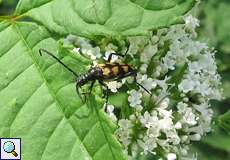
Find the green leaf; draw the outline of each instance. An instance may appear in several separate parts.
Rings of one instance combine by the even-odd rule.
[[[215,148],[225,150],[228,152],[230,151],[230,146],[229,135],[225,135],[215,134],[210,136],[206,138],[205,138],[203,142],[208,144],[209,145],[214,147]]]
[[[192,148],[192,152],[195,153],[197,153],[198,157],[198,159],[207,160],[229,160],[230,156],[230,154],[229,156],[230,146],[229,135],[219,127],[216,125],[213,126],[213,131],[209,133],[209,134],[202,138],[202,141],[194,143]]]
[[[47,27],[50,31],[59,33],[60,34],[68,34],[70,33],[85,37],[92,38],[99,36],[116,37],[126,35],[145,35],[149,34],[149,30],[165,27],[174,24],[183,22],[183,15],[195,5],[195,0],[160,0],[162,1],[155,0],[152,2],[148,0],[96,0],[98,1],[92,0],[44,0],[36,1],[20,0],[15,13],[16,16],[22,15],[30,17]]]
[[[223,91],[223,95],[227,101],[228,98],[230,98],[230,71],[226,70],[228,71],[222,72],[222,86],[224,90]],[[228,63],[228,67],[230,70],[230,66]]]
[[[202,143],[204,143],[214,148],[224,151],[229,152],[230,150],[230,146],[229,135],[219,127],[217,125],[212,129],[214,129],[210,134],[206,136],[202,139]]]
[[[58,53],[58,43],[53,39],[48,31],[42,27],[36,24],[27,22],[10,22],[4,21],[0,23],[0,43],[5,45],[0,45],[0,137],[18,137],[22,138],[22,159],[25,160],[64,160],[77,160],[100,160],[104,159],[113,160],[122,160],[126,159],[122,153],[122,148],[113,136],[116,126],[106,117],[101,109],[103,104],[101,99],[97,97],[91,96],[88,101],[87,105],[83,105],[75,91],[75,77],[58,63],[46,55],[40,56],[38,52],[39,48],[44,48],[54,53]],[[79,73],[84,71],[87,62],[79,55],[67,55],[62,57],[62,61]],[[89,117],[85,118],[78,118],[88,113],[90,113]]]
[[[220,126],[224,128],[229,134],[230,132],[230,110],[224,114],[219,116],[219,121],[218,121]]]
[[[206,144],[199,142],[198,141],[195,145],[191,146],[191,149],[189,153],[194,154],[196,155],[198,160],[229,160],[229,156],[227,151],[226,153],[225,151],[214,148]]]
[[[208,37],[209,39],[210,44],[214,45],[218,45],[218,49],[226,54],[230,54],[230,46],[229,48],[230,42],[230,36],[228,31],[230,26],[230,22],[225,20],[230,16],[230,12],[222,12],[230,9],[229,1],[223,0],[218,0],[220,1],[214,0],[210,0],[206,2],[202,2],[204,3],[201,9],[202,9],[201,18],[203,18],[203,25],[200,31],[202,32],[200,32],[206,40]]]

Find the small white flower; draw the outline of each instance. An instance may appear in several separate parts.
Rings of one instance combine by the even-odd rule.
[[[186,26],[188,26],[194,29],[199,26],[199,21],[196,17],[195,19],[192,15],[190,15],[185,18],[185,22]]]
[[[117,117],[116,116],[113,112],[114,110],[114,106],[112,105],[107,105],[106,111],[113,122],[116,122],[117,121]]]
[[[155,35],[154,34],[151,38],[151,42],[154,44],[158,42],[159,41],[159,37]]]
[[[194,125],[197,124],[196,116],[193,112],[192,108],[189,108],[188,105],[182,102],[180,102],[180,104],[179,102],[177,106],[178,110],[178,113],[180,113],[182,117],[181,118],[182,122],[190,125]]]
[[[75,43],[73,44],[77,44],[75,45],[80,46],[81,49],[91,48],[92,47],[91,44],[90,44],[88,39],[82,37],[78,37],[74,35],[71,36],[75,37],[74,36],[76,37],[74,40]]]
[[[163,69],[162,70],[162,66],[158,65],[160,66],[157,66],[153,75],[155,77],[159,77],[160,76]]]
[[[150,78],[145,74],[146,75],[142,75],[138,74],[137,78],[137,82],[139,83],[145,88],[149,91],[155,88],[157,85],[156,81],[155,81],[151,78]]]
[[[156,116],[149,115],[151,114],[149,112],[145,112],[143,116],[140,117],[140,121],[144,127],[145,126],[147,128],[154,127],[152,126],[156,127],[158,123],[158,117]]]
[[[146,155],[149,153],[154,153],[152,152],[153,150],[153,149],[157,147],[157,143],[156,143],[155,139],[152,139],[148,137],[144,137],[143,140],[144,141],[138,140],[139,147],[140,146],[142,148],[143,148],[145,156]]]
[[[168,108],[170,99],[169,98],[165,98],[160,102],[159,106],[161,109],[165,109]]]
[[[200,85],[196,87],[196,90],[199,94],[200,92],[202,96],[206,96],[210,94],[211,90],[208,83],[206,82],[202,82],[204,83],[200,83]]]
[[[168,131],[167,130],[166,135],[168,139],[167,138],[168,142],[174,143],[172,144],[177,145],[181,142],[180,138],[177,133],[176,130],[172,129]]]
[[[202,127],[204,127],[203,123],[202,125],[200,124],[197,126],[195,126],[188,129],[187,132],[192,133],[197,133],[201,135],[202,135],[206,132],[205,131],[204,129],[206,129]],[[210,124],[209,123],[209,125],[210,125]],[[210,127],[209,126],[209,128],[210,128]],[[208,131],[207,130],[207,132],[208,132]]]
[[[174,153],[169,153],[167,156],[167,160],[176,160],[177,158],[176,154]]]
[[[169,117],[165,117],[162,119],[160,119],[158,123],[159,123],[159,127],[166,132],[171,129],[173,128],[173,122],[171,118]]]
[[[194,41],[189,38],[187,38],[185,44],[186,42],[186,46],[187,46],[184,50],[187,55],[187,57],[190,56],[195,56],[195,57],[199,56],[202,51],[204,51],[208,49],[208,47],[206,43],[202,43],[198,41]],[[195,30],[191,31],[194,32],[194,31]],[[194,35],[196,35],[195,33]]]
[[[162,147],[164,148],[169,147],[168,141],[166,140],[157,139],[157,143]]]
[[[195,86],[194,81],[192,81],[188,79],[184,79],[184,81],[183,79],[181,83],[180,83],[178,87],[180,91],[183,91],[184,93],[188,93],[188,92],[193,90],[194,88],[194,84]]]
[[[188,108],[186,112],[185,111],[184,115],[182,119],[188,124],[193,125],[197,124],[197,122],[195,114],[193,113],[191,108]]]
[[[70,45],[74,43],[77,39],[78,37],[74,35],[71,35],[71,34],[67,36],[64,40],[64,45]]]
[[[114,81],[110,81],[112,82],[108,82],[107,85],[108,87],[111,91],[112,92],[114,93],[118,91],[116,90],[122,86],[122,83],[120,82]]]
[[[175,60],[171,57],[168,56],[163,58],[164,66],[166,66],[168,69],[173,70],[175,69],[176,60]],[[169,53],[168,52],[168,54],[169,54]]]
[[[135,107],[140,105],[142,101],[141,102],[142,95],[139,91],[133,90],[132,90],[128,92],[130,94],[128,98],[129,103],[130,101],[130,106],[135,108]]]
[[[147,71],[148,65],[144,63],[144,64],[141,65],[140,69],[141,73],[146,73]]]
[[[112,105],[107,105],[107,108],[106,109],[107,113],[113,113],[114,109],[114,106]]]
[[[210,108],[209,104],[205,103],[203,103],[199,105],[194,105],[194,108],[198,111],[200,112],[203,117],[207,117],[211,118],[213,114],[213,110]]]
[[[180,152],[182,156],[186,156],[188,153],[187,149],[186,148],[182,148],[181,146],[180,151]]]
[[[122,119],[118,121],[120,122],[118,124],[121,128],[126,129],[131,129],[133,126],[133,124],[131,123],[132,122],[126,119]]]
[[[183,143],[187,142],[189,137],[187,135],[183,135],[182,137],[181,135],[181,142],[183,142]]]
[[[160,127],[159,129],[158,124],[154,124],[156,125],[153,125],[149,128],[148,129],[146,133],[149,138],[156,138],[160,136]]]
[[[98,47],[93,48],[94,50],[93,54],[94,52],[94,54],[98,59],[101,58],[102,54],[101,55],[100,48]]]
[[[73,52],[78,53],[79,53],[80,48],[75,48],[74,47]]]
[[[193,134],[195,135],[191,135],[189,136],[192,141],[200,141],[201,139],[201,135],[199,134]]]
[[[168,88],[162,88],[164,89],[160,90],[159,89],[160,93],[157,97],[158,98],[153,97],[153,99],[155,102],[155,103],[158,107],[163,109],[163,107],[165,107],[169,105],[170,104],[166,104],[170,102],[167,102],[167,99],[164,103],[165,98],[166,100],[167,98],[170,94],[168,90],[166,89]]]
[[[139,48],[141,48],[145,46],[148,42],[148,41],[145,36],[140,36],[136,37],[130,37],[128,38],[130,43],[129,50],[128,49],[128,54],[132,56],[133,57],[139,50]]]
[[[136,105],[135,108],[137,112],[141,112],[143,108],[143,106],[141,105]]]
[[[202,67],[200,66],[200,62],[199,64],[196,60],[195,62],[189,63],[189,71],[193,73],[199,72],[197,73],[201,72]]]
[[[136,118],[137,117],[133,114],[129,116],[129,119],[133,122],[135,122]]]
[[[132,138],[131,136],[133,132],[132,129],[133,125],[132,122],[127,119],[122,119],[118,121],[119,128],[116,133],[117,134],[119,138],[126,147],[131,143],[131,138]]]
[[[181,129],[182,128],[182,124],[179,122],[178,121],[175,125],[175,129]]]
[[[212,75],[213,75],[215,74],[217,69],[213,56],[210,52],[206,52],[206,54],[202,55],[199,60],[200,65],[201,65],[203,70],[208,73]]]
[[[169,84],[168,86],[167,81],[172,77],[167,77],[167,76],[162,80],[156,80],[157,85],[161,87],[163,91],[167,91]]]
[[[96,60],[97,58],[101,58],[102,54],[100,53],[100,49],[97,45],[97,47],[93,47],[89,42],[89,41],[84,38],[82,38],[78,37],[76,41],[76,43],[80,45],[80,49],[82,53],[87,55],[91,57],[90,58],[93,60]]]
[[[151,59],[152,57],[158,50],[156,44],[155,46],[151,45],[147,45],[149,46],[146,46],[144,50],[141,54],[140,61],[144,63],[148,63]]]
[[[172,117],[172,110],[169,110],[169,111],[165,109],[159,108],[156,109],[159,111],[159,115],[163,117]]]
[[[115,53],[115,51],[111,50],[110,51],[106,51],[105,54],[105,56],[103,58],[107,61],[111,53]],[[118,59],[118,56],[113,54],[111,58],[111,62],[113,63],[114,62]]]

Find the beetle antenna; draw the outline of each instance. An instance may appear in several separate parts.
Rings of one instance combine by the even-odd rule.
[[[151,96],[152,96],[152,93],[139,83],[137,81],[136,84],[137,84],[142,88]]]
[[[137,74],[138,73],[134,72],[134,82],[147,92],[151,97],[152,95],[151,91],[147,90],[144,86],[137,82]]]
[[[157,106],[166,98],[171,94],[168,93],[164,96],[160,99],[160,100],[155,103],[156,107]],[[172,86],[167,89],[168,92],[176,85],[172,84],[168,84]]]
[[[77,77],[78,77],[78,74],[70,68],[65,64],[58,58],[50,52],[46,50],[41,48],[40,50],[39,48],[39,52],[40,56],[42,56],[42,52],[46,53],[47,54],[53,58],[58,62],[63,65],[63,66]]]

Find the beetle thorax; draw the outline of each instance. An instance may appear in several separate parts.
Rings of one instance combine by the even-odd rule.
[[[78,86],[82,86],[88,82],[90,81],[94,81],[94,80],[98,79],[98,72],[99,72],[97,68],[94,68],[90,69],[87,73],[80,76],[77,80],[77,84]]]

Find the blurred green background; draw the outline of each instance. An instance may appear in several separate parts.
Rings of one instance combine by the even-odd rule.
[[[202,0],[198,6],[194,8],[192,12],[194,16],[198,17],[201,22],[201,25],[198,29],[199,37],[200,41],[208,42],[209,46],[214,47],[217,51],[216,57],[220,75],[221,74],[223,85],[223,94],[225,98],[221,101],[217,102],[217,101],[212,102],[215,113],[215,117],[216,122],[213,127],[214,131],[204,138],[201,142],[195,143],[192,147],[195,152],[197,152],[198,160],[230,160],[230,137],[229,133],[225,130],[218,126],[218,116],[227,112],[230,108],[230,0]],[[11,15],[18,1],[19,0],[0,0],[0,15]],[[229,121],[226,123],[230,123]]]
[[[198,30],[199,36],[200,41],[204,41],[208,42],[209,46],[214,47],[217,51],[216,56],[218,68],[221,75],[222,79],[223,96],[225,97],[222,101],[218,102],[213,102],[213,108],[214,106],[216,121],[218,116],[223,114],[227,112],[230,108],[230,0],[203,0],[195,9],[194,7],[193,14],[201,20],[201,25]],[[217,125],[218,121],[214,125],[214,132],[210,133],[207,137],[203,138],[202,142],[195,144],[193,148],[197,151],[198,155],[198,160],[230,160],[230,136],[228,132]]]

